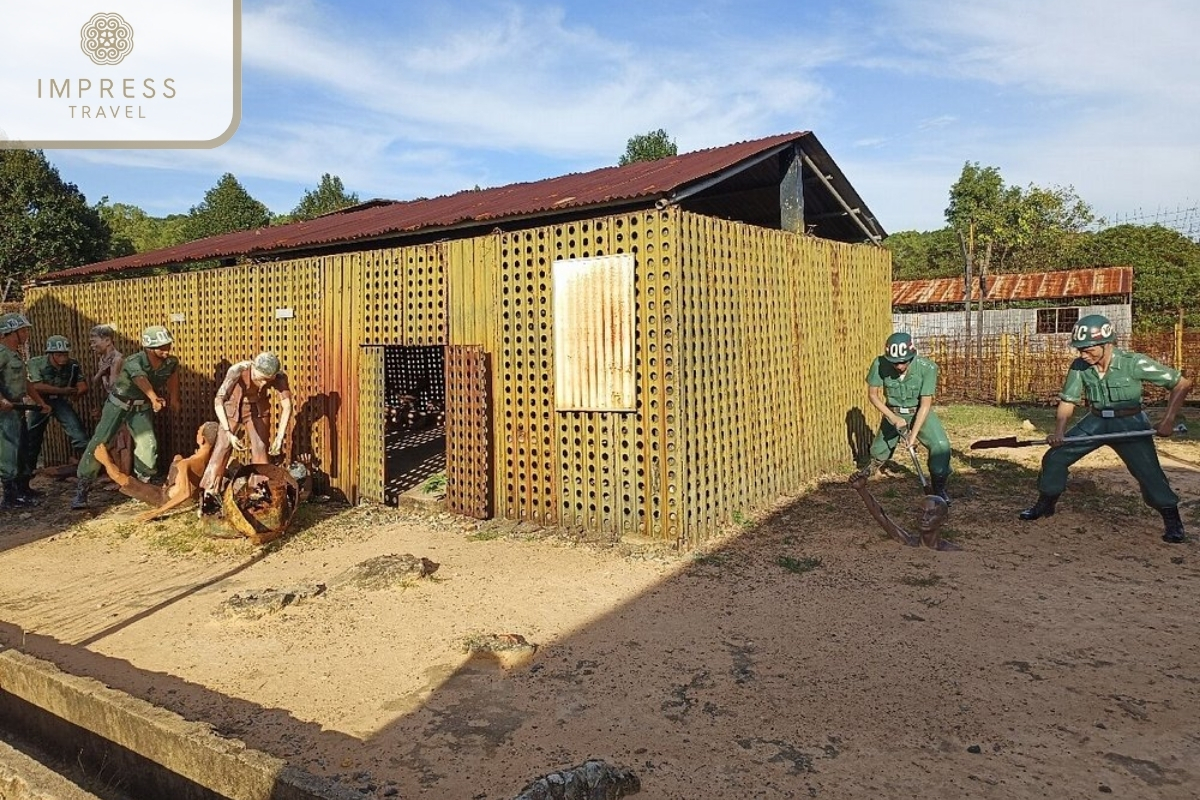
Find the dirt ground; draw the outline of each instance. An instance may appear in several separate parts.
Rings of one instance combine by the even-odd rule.
[[[646,542],[586,543],[525,526],[467,521],[433,510],[306,506],[291,536],[266,548],[204,539],[190,514],[147,526],[131,524],[138,504],[98,492],[105,507],[85,516],[67,511],[70,484],[37,479],[52,494],[37,514],[0,516],[0,641],[175,711],[372,797],[494,799],[513,797],[533,777],[596,757],[634,769],[648,798],[1085,798],[1195,798],[1200,793],[1200,553],[1194,544],[1165,545],[1158,515],[1142,505],[1120,463],[1107,449],[1081,462],[1054,518],[1019,524],[1014,513],[1032,499],[1039,449],[966,451],[975,437],[1045,434],[1021,429],[1022,414],[993,413],[985,420],[950,408],[944,417],[956,449],[949,534],[965,548],[953,554],[901,548],[876,527],[842,476],[832,476],[739,526],[701,553],[678,554]],[[381,592],[338,588],[255,621],[214,615],[221,602],[245,591],[329,582],[346,567],[393,552],[427,558],[441,565],[432,577]],[[510,661],[467,656],[464,639],[487,633],[517,633],[538,646],[535,655]],[[917,480],[899,467],[869,485],[894,518],[909,525]],[[1200,469],[1164,458],[1192,535],[1200,533]],[[1200,464],[1200,443],[1172,440],[1160,449]]]

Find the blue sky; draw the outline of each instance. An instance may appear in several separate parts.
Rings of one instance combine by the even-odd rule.
[[[288,212],[329,171],[360,196],[405,199],[537,179],[613,165],[632,135],[663,127],[683,152],[800,129],[813,131],[889,232],[941,228],[948,190],[968,160],[997,167],[1010,185],[1072,186],[1099,214],[1114,219],[1194,208],[1200,196],[1200,4],[1190,0],[932,0],[568,2],[386,2],[370,0],[243,0],[243,116],[233,140],[213,150],[47,150],[65,179],[77,184],[89,199],[136,204],[152,214],[185,213],[228,171],[275,212]]]

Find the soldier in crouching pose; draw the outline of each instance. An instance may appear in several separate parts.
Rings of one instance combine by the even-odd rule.
[[[1079,353],[1068,370],[1056,413],[1055,432],[1046,438],[1050,448],[1043,457],[1038,483],[1039,497],[1033,506],[1019,513],[1020,520],[1029,521],[1054,515],[1058,498],[1065,490],[1070,466],[1085,455],[1106,444],[1114,449],[1138,483],[1145,503],[1160,512],[1164,522],[1164,542],[1183,543],[1186,537],[1178,506],[1180,502],[1163,472],[1153,437],[1104,442],[1072,442],[1073,437],[1103,434],[1153,430],[1160,437],[1172,437],[1175,418],[1193,383],[1178,371],[1146,356],[1116,347],[1115,328],[1104,315],[1092,314],[1080,318],[1073,329],[1070,345]],[[1153,428],[1141,405],[1144,382],[1169,389],[1167,410],[1158,425]],[[1066,430],[1078,404],[1087,401],[1090,412],[1068,431]]]
[[[951,449],[947,435],[932,405],[937,386],[938,368],[932,360],[919,356],[909,333],[897,332],[887,338],[883,354],[874,359],[867,375],[868,400],[882,415],[881,427],[870,448],[870,463],[860,472],[867,477],[891,457],[903,437],[918,441],[928,449],[928,467],[931,483],[930,493],[938,496],[949,503],[946,484],[951,471],[950,465]]]
[[[22,488],[36,495],[41,493],[28,488],[29,477],[37,466],[51,415],[58,420],[76,457],[80,457],[88,442],[89,438],[71,400],[86,394],[89,389],[80,364],[70,356],[71,345],[68,339],[60,334],[48,337],[44,355],[31,358],[27,365],[29,383],[36,389],[51,409],[50,414],[40,410],[27,412],[28,446],[24,451],[25,464]]]

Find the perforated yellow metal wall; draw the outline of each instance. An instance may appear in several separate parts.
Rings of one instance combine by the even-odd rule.
[[[864,376],[889,331],[890,259],[883,248],[844,244],[683,213],[683,246],[677,269],[679,335],[676,358],[682,382],[675,439],[682,443],[685,518],[680,543],[692,546],[728,522],[823,473],[852,466],[851,440],[858,420],[868,419]]]
[[[292,434],[294,453],[312,452],[334,487],[352,498],[382,494],[382,368],[369,345],[478,345],[491,363],[492,466],[469,474],[491,473],[494,513],[505,518],[576,527],[613,538],[634,534],[694,545],[733,519],[822,473],[850,465],[849,428],[852,418],[867,419],[863,375],[889,330],[890,260],[885,249],[841,244],[666,209],[644,211],[434,244],[101,283],[33,288],[26,295],[38,337],[61,332],[71,337],[87,370],[95,364],[90,354],[79,352],[93,323],[116,323],[129,353],[142,326],[164,323],[173,331],[183,366],[183,409],[168,418],[168,452],[190,450],[195,425],[211,416],[212,392],[228,363],[273,348],[289,373],[299,412]],[[561,412],[554,409],[552,273],[554,261],[623,253],[635,255],[635,410],[631,412]],[[486,448],[465,442],[447,449],[466,458],[485,458]],[[65,460],[65,444],[59,439],[48,456]]]
[[[675,335],[670,296],[674,290],[670,261],[679,227],[676,211],[648,211],[544,227],[501,235],[494,371],[496,375],[498,514],[510,518],[579,527],[614,538],[629,533],[675,537],[678,533],[678,471],[672,409],[677,382],[672,366],[663,362],[663,352],[670,352]],[[554,260],[628,253],[636,255],[637,353],[636,412],[558,412],[554,409],[551,271]]]

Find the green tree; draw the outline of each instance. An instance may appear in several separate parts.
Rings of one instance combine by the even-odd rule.
[[[306,190],[300,202],[291,213],[289,221],[307,220],[360,203],[358,195],[346,192],[342,181],[339,177],[324,173],[321,178],[319,185],[316,190]]]
[[[660,128],[646,134],[636,135],[628,139],[625,153],[620,157],[619,166],[625,166],[632,163],[657,160],[678,155],[678,149],[675,143],[664,130]]]
[[[904,231],[892,234],[884,240],[884,245],[893,253],[893,280],[912,280],[960,276],[962,272],[962,262],[959,243],[955,233],[950,227],[928,232]]]
[[[153,217],[137,206],[119,203],[111,204],[107,195],[94,207],[112,231],[111,258],[164,248],[186,241],[184,228],[189,216],[180,214],[170,215],[164,218]]]
[[[992,271],[1033,271],[1065,268],[1074,265],[1086,236],[1085,232],[1095,219],[1091,208],[1076,195],[1073,187],[1042,188],[1032,184],[1026,189],[1006,185],[998,169],[967,161],[958,180],[950,189],[950,202],[945,214],[951,228],[967,237],[973,226],[975,241],[975,260],[980,267]]]
[[[1093,237],[1085,251],[1090,263],[1098,265],[1132,266],[1134,270],[1134,326],[1140,331],[1161,329],[1172,326],[1182,313],[1187,327],[1200,327],[1200,307],[1196,302],[1200,295],[1200,245],[1178,232],[1160,225],[1140,226],[1126,224],[1106,229]]]
[[[41,150],[0,150],[0,294],[12,295],[12,288],[41,273],[90,263],[108,258],[112,233],[99,214],[88,205],[84,196],[75,185],[63,181],[57,169],[48,162]]]
[[[202,202],[191,209],[183,229],[185,241],[189,241],[241,230],[249,230],[269,226],[272,216],[265,205],[251,196],[232,174],[226,173],[213,188],[207,191]]]

